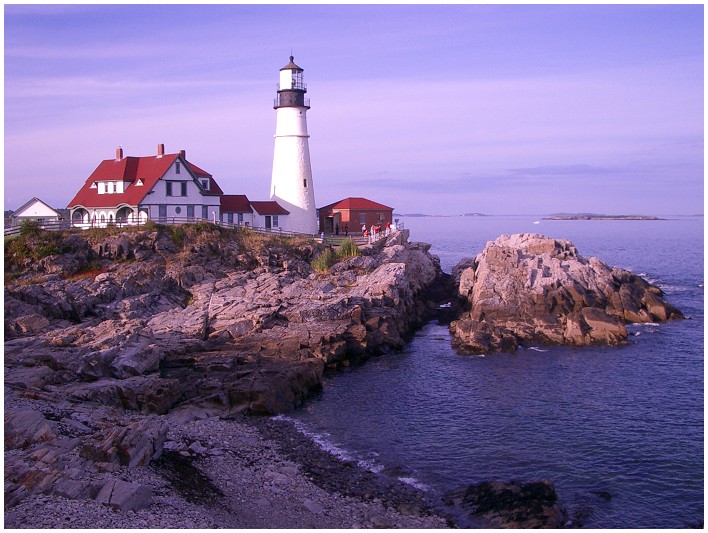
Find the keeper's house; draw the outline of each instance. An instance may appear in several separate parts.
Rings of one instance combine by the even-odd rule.
[[[211,175],[188,161],[184,151],[174,154],[164,154],[164,144],[158,144],[157,155],[141,157],[124,157],[122,148],[117,148],[115,159],[102,161],[69,204],[72,225],[79,227],[104,227],[110,223],[121,223],[130,224],[143,223],[150,219],[160,222],[194,219],[216,220],[220,219],[220,196],[224,193]]]
[[[290,213],[275,201],[251,201],[244,195],[226,195],[211,175],[187,160],[184,150],[174,154],[164,154],[164,144],[158,144],[156,155],[141,157],[124,156],[122,148],[117,148],[115,159],[102,161],[87,180],[68,206],[72,226],[81,228],[104,227],[109,224],[131,225],[144,223],[150,220],[160,223],[180,223],[199,220],[203,220],[230,225],[240,225],[277,231],[288,230]]]

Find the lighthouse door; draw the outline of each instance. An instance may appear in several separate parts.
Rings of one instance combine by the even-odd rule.
[[[272,228],[272,219],[270,215],[266,215],[265,218],[265,228],[269,230],[270,229]]]

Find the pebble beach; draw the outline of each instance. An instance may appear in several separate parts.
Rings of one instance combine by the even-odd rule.
[[[320,448],[286,421],[268,418],[235,417],[228,419],[212,416],[181,423],[178,413],[170,423],[170,428],[162,457],[142,468],[122,468],[109,474],[113,478],[152,487],[152,503],[145,508],[121,512],[92,500],[71,500],[55,495],[40,494],[29,497],[5,513],[5,528],[141,528],[236,529],[269,528],[447,528],[451,523],[441,510],[436,510],[426,494],[395,479],[361,469],[355,464],[340,460]]]

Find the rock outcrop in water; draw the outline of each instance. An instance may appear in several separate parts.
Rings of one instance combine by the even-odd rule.
[[[425,291],[442,276],[437,258],[428,253],[429,245],[408,242],[408,232],[398,232],[360,255],[337,263],[328,273],[316,273],[309,264],[321,247],[309,240],[294,241],[201,225],[194,227],[123,231],[46,234],[30,240],[6,242],[5,327],[5,506],[15,504],[31,494],[53,492],[75,498],[109,498],[105,503],[126,510],[149,504],[151,492],[140,486],[120,485],[120,503],[101,493],[106,485],[93,483],[98,474],[145,464],[160,455],[168,428],[162,415],[176,409],[205,409],[225,413],[272,414],[290,411],[320,387],[324,368],[346,365],[400,346],[427,313]],[[31,409],[21,401],[31,397]]]
[[[532,343],[578,345],[617,345],[627,339],[626,323],[661,322],[682,318],[682,314],[664,300],[662,290],[629,271],[610,267],[596,258],[584,259],[571,242],[532,234],[517,234],[500,237],[487,245],[483,251],[473,259],[464,260],[452,270],[459,295],[467,309],[450,327],[454,345],[460,350],[473,353],[500,351],[513,352],[518,346]]]
[[[558,500],[554,486],[549,480],[522,483],[517,481],[505,482],[496,481],[478,483],[451,493],[446,496],[447,503],[462,509],[466,516],[473,521],[480,521],[483,528],[512,528],[516,529],[561,528],[568,522],[568,514],[565,508]]]

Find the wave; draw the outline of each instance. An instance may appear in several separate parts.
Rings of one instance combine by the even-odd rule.
[[[403,483],[410,485],[422,491],[426,492],[430,490],[428,486],[414,478],[410,477],[398,477],[397,479]]]
[[[548,350],[539,348],[539,347],[532,346],[527,349],[532,350],[538,352],[542,352],[542,353],[550,351]]]
[[[296,430],[310,439],[321,449],[326,452],[343,461],[356,461],[354,457],[347,451],[328,440],[329,434],[326,433],[320,434],[310,431],[305,424],[298,420],[282,415],[278,415],[272,418],[274,420],[290,422],[295,428]]]
[[[322,450],[342,461],[351,462],[355,462],[357,466],[363,469],[376,474],[384,472],[385,466],[377,462],[374,458],[364,459],[357,458],[353,454],[334,443],[329,440],[330,434],[326,433],[317,433],[312,431],[301,421],[282,415],[276,415],[272,420],[285,421],[291,423],[296,430],[310,439]],[[422,491],[428,491],[431,489],[420,481],[413,477],[407,476],[396,476],[396,479],[403,483],[414,487]],[[371,451],[371,455],[378,456],[379,454]]]

